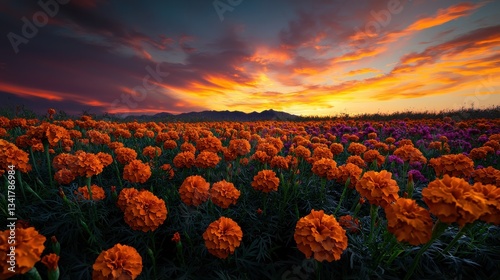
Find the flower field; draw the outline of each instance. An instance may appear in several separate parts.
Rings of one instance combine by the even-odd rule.
[[[500,119],[474,119],[456,122],[450,118],[382,121],[341,120],[183,123],[143,122],[118,122],[95,120],[87,115],[75,120],[56,118],[52,109],[44,120],[0,117],[0,173],[2,177],[0,203],[2,221],[7,220],[0,228],[0,279],[500,279]],[[15,252],[15,266],[11,266],[13,248]]]

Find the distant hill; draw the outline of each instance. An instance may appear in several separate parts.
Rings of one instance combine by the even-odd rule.
[[[125,121],[137,120],[140,121],[174,121],[189,122],[212,121],[252,121],[275,120],[280,120],[284,121],[289,120],[297,120],[301,117],[284,112],[271,110],[266,110],[259,113],[257,112],[246,113],[239,111],[207,111],[183,113],[176,115],[164,112],[153,115],[131,115],[126,117]]]

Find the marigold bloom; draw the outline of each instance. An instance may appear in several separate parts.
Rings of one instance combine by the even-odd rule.
[[[396,149],[393,153],[395,155],[403,160],[408,162],[411,164],[418,161],[422,163],[423,164],[427,163],[427,160],[423,155],[421,151],[413,146],[414,145],[405,144]]]
[[[272,168],[289,169],[289,159],[286,158],[282,156],[274,156],[271,160],[270,164]]]
[[[42,259],[41,262],[46,266],[49,271],[52,270],[57,270],[58,268],[58,262],[60,258],[59,256],[54,253],[50,253],[52,254],[45,255]]]
[[[365,152],[367,149],[368,148],[364,145],[360,143],[352,142],[354,143],[350,143],[349,147],[347,149],[348,152],[353,155],[358,155],[358,156]]]
[[[412,245],[417,246],[428,242],[432,235],[433,221],[430,215],[429,211],[419,206],[414,200],[405,198],[399,198],[393,203],[384,208],[388,224],[388,231],[395,235],[398,241],[403,242],[407,242]]]
[[[173,160],[175,167],[180,168],[190,168],[194,165],[195,165],[195,154],[189,151],[185,151],[187,152],[181,152],[176,155]]]
[[[125,188],[121,190],[119,195],[118,196],[117,205],[123,212],[127,206],[130,202],[139,192],[137,189],[133,188]]]
[[[166,140],[163,145],[163,148],[166,150],[172,150],[176,148],[177,148],[177,144],[176,141],[172,140]]]
[[[338,143],[332,143],[330,146],[330,150],[332,153],[334,157],[343,152],[344,148],[342,144]]]
[[[149,165],[139,160],[133,160],[124,167],[123,174],[123,178],[128,181],[134,183],[144,183],[150,178],[151,174],[151,169]]]
[[[256,149],[258,151],[262,151],[266,153],[269,158],[269,159],[277,155],[278,154],[278,150],[274,145],[270,143],[265,142],[260,144],[259,144]]]
[[[143,149],[143,155],[150,158],[151,159],[155,158],[160,156],[162,152],[160,147],[159,149],[159,147],[148,146]]]
[[[359,221],[359,219],[355,218],[354,218],[350,215],[346,215],[339,217],[339,223],[342,227],[343,228],[350,233],[356,233],[360,232],[361,228]]]
[[[212,168],[216,167],[220,160],[220,157],[215,153],[208,150],[203,150],[205,151],[200,152],[196,158],[195,163],[196,167],[203,168]]]
[[[474,182],[479,182],[485,184],[500,185],[500,170],[496,169],[491,166],[487,166],[489,167],[478,169],[476,169],[472,175]]]
[[[257,150],[251,157],[252,160],[256,160],[262,163],[270,162],[271,158],[266,152],[259,150]]]
[[[297,157],[305,159],[309,158],[311,155],[311,151],[305,147],[301,145],[298,145],[293,151],[293,152]]]
[[[380,168],[384,162],[385,161],[385,157],[381,155],[378,151],[379,150],[368,150],[363,154],[363,158],[367,164],[370,164],[376,160],[378,168]]]
[[[126,279],[136,279],[142,271],[142,258],[134,247],[126,245],[117,244],[109,249],[101,252],[93,265],[93,270],[92,279],[97,280]]]
[[[70,169],[76,174],[80,176],[87,177],[91,177],[100,174],[103,170],[104,166],[98,156],[92,153],[88,153],[81,151],[77,151],[73,160],[70,164]]]
[[[124,213],[124,220],[133,230],[140,230],[144,232],[156,230],[165,220],[167,216],[167,211],[165,201],[159,198],[149,191],[145,190],[141,190],[141,191],[132,196],[125,206]]]
[[[15,275],[24,274],[31,270],[40,259],[40,257],[45,248],[44,243],[46,241],[46,237],[42,235],[33,227],[24,228],[16,225],[14,243],[9,245],[10,230],[8,229],[0,232],[0,279],[6,279]],[[10,246],[15,246],[16,262],[15,273],[8,270],[10,266],[8,262],[10,257],[6,255],[10,253]]]
[[[20,149],[14,144],[0,138],[0,170],[4,171],[8,170],[8,166],[14,165],[16,170],[18,170],[24,173],[31,171],[31,166],[29,163],[29,158],[28,153]]]
[[[76,175],[70,170],[66,168],[64,168],[57,171],[54,176],[55,181],[61,185],[67,185],[69,184],[76,179]]]
[[[484,159],[486,158],[488,154],[494,154],[495,150],[491,147],[486,146],[482,146],[484,147],[474,148],[469,152],[469,157],[474,160],[479,160]]]
[[[184,142],[180,147],[181,151],[186,152],[190,152],[194,154],[195,154],[196,150],[196,149],[192,144],[188,142]]]
[[[213,203],[222,208],[228,208],[231,204],[235,205],[240,195],[240,191],[235,188],[234,184],[223,180],[213,184],[209,192],[211,200],[213,201]]]
[[[280,183],[279,178],[276,177],[276,173],[274,171],[270,170],[260,170],[257,175],[255,175],[251,184],[254,189],[257,190],[267,193],[273,191],[277,191],[279,184]]]
[[[333,159],[333,154],[328,147],[319,146],[319,147],[314,148],[312,158],[316,161],[322,158]]]
[[[105,192],[103,188],[98,186],[94,184],[95,185],[91,185],[92,199],[92,200],[96,201],[103,200],[105,197]],[[82,186],[84,187],[79,187],[74,193],[79,196],[87,200],[91,199],[90,198],[90,195],[88,191],[88,187],[86,186]]]
[[[176,243],[178,243],[182,240],[181,239],[179,232],[175,232],[172,238],[170,239]]]
[[[317,160],[313,163],[312,170],[313,173],[320,177],[327,178],[330,180],[336,178],[338,172],[336,160],[326,158],[322,158],[318,160]]]
[[[230,151],[239,156],[244,156],[250,153],[251,147],[249,142],[245,139],[232,139],[234,140],[230,140],[228,148]]]
[[[236,222],[229,218],[225,217],[221,217],[216,221],[212,222],[207,228],[203,235],[203,239],[205,240],[205,245],[209,253],[219,258],[223,259],[227,258],[229,254],[233,254],[236,248],[239,247],[243,236],[243,233],[240,227]]]
[[[461,228],[467,223],[471,223],[478,219],[483,215],[489,212],[484,195],[475,191],[468,182],[461,178],[453,177],[446,175],[441,179],[437,179],[429,183],[427,187],[422,190],[423,201],[428,205],[431,213],[439,218],[443,223],[452,223],[456,222]]]
[[[385,208],[389,204],[395,201],[399,198],[398,192],[399,188],[396,181],[391,178],[392,173],[385,170],[380,171],[382,172],[368,171],[363,174],[362,178],[358,181],[355,187],[362,197],[366,197],[371,204],[377,205],[381,206]]]
[[[489,184],[475,183],[471,188],[480,194],[481,192],[486,200],[486,205],[488,209],[480,218],[480,220],[497,225],[500,225],[500,188],[495,186],[496,185]]]
[[[342,184],[346,183],[349,178],[350,182],[348,186],[350,188],[355,188],[356,185],[363,171],[361,168],[356,165],[352,163],[347,163],[344,165],[342,165],[338,167],[338,172],[337,176],[336,181]]]
[[[116,149],[115,148],[116,160],[122,164],[126,164],[136,159],[137,159],[137,152],[133,149],[125,147],[121,147]]]
[[[343,252],[347,247],[348,240],[346,234],[346,232],[336,220],[333,215],[326,215],[323,210],[317,211],[312,209],[310,214],[300,219],[297,223],[295,228],[294,239],[296,241],[298,249],[309,259],[311,256],[318,261],[326,261],[331,262],[334,260],[339,260]]]
[[[66,153],[60,153],[53,158],[52,162],[52,166],[53,166],[55,170],[59,170],[64,168],[68,168],[70,165],[70,164],[74,159],[74,155]]]
[[[346,163],[350,163],[355,165],[361,168],[365,168],[366,167],[366,163],[365,162],[360,156],[354,155],[353,156],[349,156],[346,161]]]
[[[207,151],[215,153],[219,152],[222,148],[222,144],[220,140],[216,137],[212,136],[208,136],[210,137],[201,138],[196,141],[196,149],[201,152],[203,151]]]
[[[186,178],[179,189],[179,193],[182,201],[187,205],[197,206],[208,200],[209,196],[209,190],[210,184],[202,177],[198,175],[194,175]]]
[[[99,153],[98,151],[97,156],[103,165],[105,167],[109,166],[112,162],[113,164],[113,159],[111,155],[106,153],[100,152]]]
[[[452,154],[450,155],[444,155],[438,158],[434,158],[429,161],[429,165],[433,167],[435,171],[437,176],[450,175],[448,176],[456,177],[469,178],[474,171],[474,162],[468,157],[462,154]]]

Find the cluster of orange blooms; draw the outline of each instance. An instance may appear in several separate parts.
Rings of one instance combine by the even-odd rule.
[[[186,178],[179,189],[179,193],[182,201],[187,205],[192,206],[199,206],[210,198],[214,204],[222,208],[227,208],[231,205],[235,205],[240,195],[240,191],[231,183],[224,180],[214,183],[210,188],[210,184],[202,177],[198,175],[193,175]]]
[[[429,165],[433,167],[435,171],[437,176],[449,175],[453,177],[470,178],[474,170],[474,162],[468,157],[462,154],[452,154],[448,155],[444,155],[437,158],[433,158],[429,161]]]
[[[5,170],[9,170],[8,166],[15,166],[15,168],[21,172],[26,173],[30,171],[32,167],[29,163],[28,153],[20,149],[14,144],[0,138],[0,176],[4,174]]]
[[[117,205],[124,213],[124,220],[133,230],[140,230],[144,232],[153,231],[163,224],[167,216],[167,208],[164,200],[159,198],[149,191],[145,190],[138,190],[134,188],[123,188],[118,197]]]

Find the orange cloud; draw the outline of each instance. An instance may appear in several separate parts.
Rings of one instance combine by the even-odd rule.
[[[353,76],[365,74],[370,73],[380,73],[380,70],[379,70],[372,68],[360,68],[362,69],[353,70],[347,73],[346,75],[349,76]]]
[[[64,99],[63,96],[69,96],[69,94],[60,92],[52,91],[45,90],[27,87],[4,83],[0,82],[0,91],[10,93],[22,97],[34,97],[41,98],[53,101],[61,101]]]
[[[433,16],[422,18],[415,22],[406,29],[407,32],[414,31],[418,31],[438,26],[461,17],[467,16],[477,9],[483,6],[484,3],[475,4],[467,2],[465,2],[447,8],[438,10],[437,14]]]

